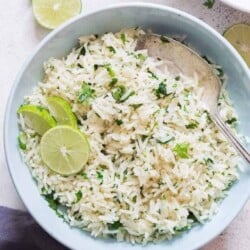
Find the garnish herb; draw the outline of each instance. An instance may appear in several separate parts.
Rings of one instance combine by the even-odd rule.
[[[94,71],[96,71],[99,67],[101,65],[95,64],[94,65]]]
[[[79,191],[75,193],[76,199],[76,203],[80,201],[82,197],[82,192],[80,189]]]
[[[84,178],[82,179],[88,179],[87,173],[83,172],[82,174],[81,172],[81,176]]]
[[[122,125],[123,123],[123,121],[122,120],[116,119],[115,121],[118,126]]]
[[[84,46],[79,50],[79,54],[77,58],[78,60],[81,55],[83,55],[83,57],[86,53],[86,48]]]
[[[115,73],[112,68],[111,68],[109,64],[108,64],[104,65],[104,66],[108,73],[110,77],[114,78],[115,77]]]
[[[187,218],[192,220],[193,222],[194,223],[199,222],[195,215],[194,216],[193,212],[189,211],[189,214]]]
[[[26,150],[26,145],[24,141],[25,137],[24,139],[25,136],[24,133],[22,133],[18,136],[18,140],[19,148],[23,150]]]
[[[184,142],[186,143],[176,144],[176,145],[173,149],[174,153],[175,151],[176,153],[180,158],[187,159],[189,158],[188,151],[189,147],[189,143],[188,143]]]
[[[133,107],[135,110],[139,108],[139,107],[143,105],[141,104],[130,104],[129,106]]]
[[[142,62],[144,62],[146,60],[146,56],[140,53],[136,55],[136,58],[140,60]]]
[[[180,79],[180,76],[176,76],[175,79],[177,81],[181,80]]]
[[[165,97],[170,95],[172,93],[167,93],[167,91],[166,84],[163,82],[161,82],[158,87],[159,88],[155,89],[155,95],[159,98]]]
[[[169,139],[165,141],[157,140],[158,143],[163,144],[167,144],[171,141],[175,139],[176,138],[173,137],[169,138]]]
[[[150,75],[150,78],[158,80],[158,77],[149,69],[147,69],[147,71]]]
[[[108,229],[111,230],[116,230],[123,226],[123,224],[119,221],[115,221],[117,222],[111,223],[106,224],[108,225]]]
[[[180,233],[186,231],[190,229],[190,227],[191,226],[187,225],[186,226],[178,228],[179,227],[174,228],[174,230],[176,233]]]
[[[86,104],[89,104],[89,100],[95,98],[95,90],[91,89],[88,84],[84,82],[82,85],[82,89],[80,93],[78,95],[78,102]]]
[[[126,101],[129,97],[135,94],[135,92],[133,91],[126,91],[126,90],[125,86],[121,85],[116,87],[112,94],[113,98],[118,102],[122,102]]]
[[[170,42],[168,38],[162,35],[160,38],[163,43],[169,43]]]
[[[197,121],[193,120],[192,121],[192,122],[185,126],[187,129],[194,129],[198,127],[199,123]]]
[[[112,46],[108,46],[109,51],[115,54],[116,52],[115,48]]]
[[[103,179],[103,174],[101,172],[97,171],[97,177],[102,183]]]
[[[205,158],[204,161],[205,165],[209,165],[214,163],[214,161],[210,158]]]
[[[207,0],[202,4],[205,6],[209,9],[211,9],[215,3],[215,0]]]
[[[58,208],[60,204],[56,199],[54,199],[53,193],[49,194],[44,195],[45,198],[49,205],[49,207],[53,209],[56,213],[58,217],[63,218],[63,213],[59,210],[58,209]]]
[[[122,41],[123,44],[127,43],[126,42],[126,37],[124,33],[122,33],[120,37]]]
[[[227,124],[231,125],[237,122],[237,119],[234,117],[232,117],[232,118],[225,121]]]
[[[116,78],[112,78],[112,79],[109,84],[109,88],[110,86],[112,88],[118,81],[118,79]]]

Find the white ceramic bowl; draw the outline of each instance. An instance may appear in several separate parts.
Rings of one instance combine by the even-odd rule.
[[[10,94],[6,110],[4,126],[4,142],[6,158],[13,181],[20,196],[30,213],[43,228],[53,237],[69,248],[73,249],[104,250],[102,249],[117,250],[133,249],[137,250],[148,249],[155,250],[172,249],[170,250],[196,249],[208,242],[222,232],[239,212],[249,197],[250,189],[250,172],[240,173],[241,178],[239,182],[233,186],[227,198],[222,202],[218,214],[209,222],[203,226],[197,226],[188,232],[170,241],[144,247],[140,245],[133,246],[125,242],[119,243],[113,240],[94,239],[89,234],[69,226],[56,216],[53,210],[49,208],[47,203],[39,193],[35,183],[20,156],[17,144],[18,129],[16,112],[23,99],[43,76],[43,62],[50,57],[61,57],[67,54],[77,43],[77,39],[80,35],[89,34],[99,34],[108,31],[114,32],[126,27],[133,27],[140,26],[145,29],[150,29],[156,33],[172,35],[186,35],[188,43],[202,55],[206,55],[222,67],[228,77],[228,90],[237,110],[241,123],[239,129],[242,134],[250,136],[250,78],[247,66],[238,54],[223,37],[203,22],[185,13],[175,9],[152,4],[133,3],[135,4],[123,4],[107,8],[78,17],[51,33],[38,45],[24,65],[16,79]]]

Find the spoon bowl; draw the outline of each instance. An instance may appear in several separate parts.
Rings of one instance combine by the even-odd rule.
[[[207,61],[200,56],[193,50],[182,43],[172,38],[164,36],[160,36],[155,34],[146,34],[139,37],[136,47],[136,50],[147,49],[149,56],[163,60],[166,62],[159,67],[162,69],[167,66],[170,73],[177,75],[181,73],[190,77],[197,76],[199,84],[203,89],[201,101],[205,108],[209,113],[212,119],[217,126],[228,140],[245,160],[250,165],[250,155],[237,137],[233,135],[233,134],[227,126],[222,120],[219,114],[218,107],[218,101],[221,90],[221,83],[219,77],[215,73],[212,67],[207,62]]]

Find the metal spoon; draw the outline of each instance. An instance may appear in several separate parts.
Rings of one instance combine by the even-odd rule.
[[[136,49],[137,50],[147,49],[149,55],[156,58],[159,58],[165,61],[168,67],[168,70],[174,74],[178,75],[180,73],[192,77],[193,77],[195,72],[196,73],[203,88],[202,101],[205,107],[209,113],[213,121],[242,157],[250,164],[250,156],[245,147],[241,143],[238,138],[233,135],[227,126],[222,120],[219,114],[218,107],[218,99],[220,95],[221,87],[221,83],[219,78],[215,74],[213,70],[209,64],[194,51],[188,47],[181,43],[171,38],[165,36],[163,37],[158,35],[152,34],[147,34],[139,37],[137,42]]]

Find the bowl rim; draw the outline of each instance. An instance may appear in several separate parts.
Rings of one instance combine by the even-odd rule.
[[[87,12],[73,18],[54,30],[43,38],[35,47],[31,53],[26,59],[19,70],[11,87],[5,109],[5,112],[3,124],[3,137],[5,160],[6,161],[8,170],[15,188],[21,200],[24,201],[25,194],[21,192],[16,184],[12,165],[11,160],[10,152],[8,152],[8,145],[9,143],[7,139],[8,126],[8,122],[10,117],[10,111],[11,107],[14,97],[14,93],[17,87],[24,72],[34,57],[45,44],[50,41],[53,37],[59,33],[65,28],[71,25],[75,22],[86,17],[100,13],[104,11],[111,10],[126,8],[131,7],[135,7],[151,9],[161,9],[159,10],[170,12],[190,20],[205,29],[218,39],[222,43],[229,48],[231,52],[236,58],[241,65],[241,66],[250,78],[250,73],[248,69],[247,65],[243,59],[238,53],[234,47],[222,36],[215,30],[203,21],[192,15],[178,9],[161,4],[138,2],[129,2],[125,3],[118,3],[99,8],[95,10]],[[217,230],[207,238],[201,242],[199,241],[195,243],[193,249],[197,249],[205,245],[217,237],[235,218],[242,209],[248,200],[250,196],[250,189],[249,192],[241,202],[239,206],[238,212],[233,216],[231,218],[229,222],[224,224],[224,226]],[[71,249],[72,249],[72,245],[64,239],[58,237],[44,222],[37,219],[36,214],[31,207],[30,207],[24,202],[23,202],[25,207],[29,213],[33,218],[42,228],[47,233],[61,244]]]
[[[220,1],[228,6],[229,6],[235,9],[239,10],[243,12],[250,13],[250,5],[249,8],[244,8],[243,4],[241,3],[234,2],[231,0],[220,0]]]

